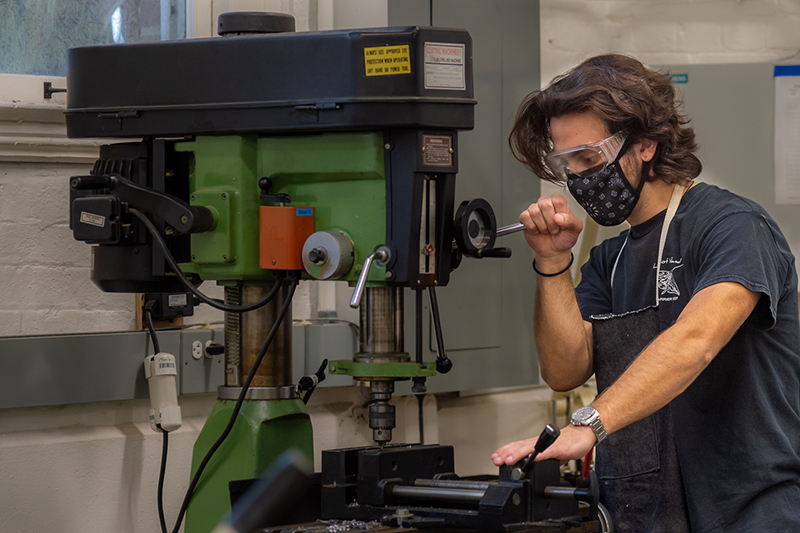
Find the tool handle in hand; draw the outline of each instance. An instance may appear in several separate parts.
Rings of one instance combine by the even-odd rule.
[[[534,447],[534,450],[521,468],[523,474],[527,474],[532,469],[536,456],[547,449],[553,444],[560,434],[560,430],[555,426],[551,424],[548,424],[539,437]]]

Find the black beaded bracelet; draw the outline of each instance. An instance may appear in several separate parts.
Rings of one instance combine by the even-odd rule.
[[[570,260],[567,266],[562,270],[558,272],[554,273],[544,273],[538,270],[536,266],[536,262],[534,258],[532,265],[535,272],[539,275],[545,277],[553,277],[558,276],[568,271],[572,265],[574,260],[574,256],[572,251],[570,255]]]

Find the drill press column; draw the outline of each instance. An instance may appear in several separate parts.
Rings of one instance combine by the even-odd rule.
[[[360,307],[360,350],[354,359],[358,362],[381,363],[409,362],[409,356],[404,350],[403,301],[403,289],[398,287],[367,288],[363,303]],[[394,381],[399,378],[384,377],[370,379],[369,388],[372,399],[369,409],[369,426],[373,431],[373,440],[381,445],[392,440],[392,430],[395,426],[395,407],[388,403],[394,391]]]
[[[283,285],[270,303],[256,310],[246,313],[226,313],[225,322],[226,366],[226,387],[240,387],[250,372],[263,346],[265,333],[274,324],[280,309],[288,295],[288,287]],[[292,385],[292,326],[290,308],[258,369],[250,387],[284,387]],[[246,305],[262,300],[271,288],[262,284],[243,283],[225,289],[225,297],[227,305]]]

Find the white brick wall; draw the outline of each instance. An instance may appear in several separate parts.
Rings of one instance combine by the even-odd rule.
[[[68,180],[71,175],[88,173],[84,165],[33,163],[0,163],[0,336],[61,333],[67,332],[128,330],[133,327],[135,314],[132,295],[103,293],[90,281],[89,246],[73,239],[68,224]]]

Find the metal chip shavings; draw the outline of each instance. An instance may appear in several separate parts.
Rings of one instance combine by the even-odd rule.
[[[318,520],[315,525],[305,526],[300,527],[293,531],[308,533],[342,533],[355,530],[368,530],[383,527],[380,522],[376,521],[367,522],[355,520]]]

